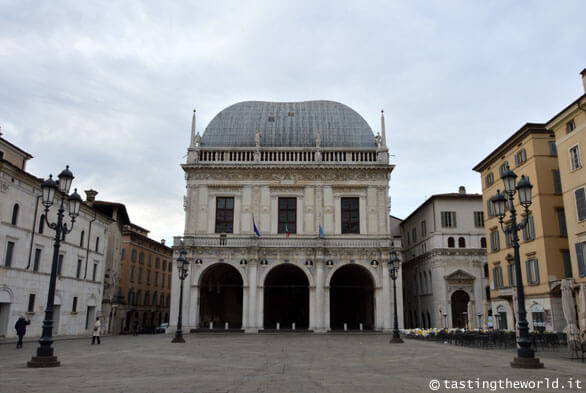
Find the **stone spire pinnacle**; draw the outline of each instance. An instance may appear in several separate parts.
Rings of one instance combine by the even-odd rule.
[[[387,148],[386,138],[385,123],[384,114],[384,110],[381,109],[381,128],[382,146],[383,148]]]
[[[195,140],[196,118],[196,109],[194,109],[193,112],[192,121],[191,132],[190,147],[194,148]]]

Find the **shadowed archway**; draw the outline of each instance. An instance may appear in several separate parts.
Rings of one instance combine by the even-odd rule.
[[[229,325],[230,329],[240,329],[242,325],[243,279],[237,269],[228,264],[222,263],[218,263],[207,269],[202,275],[200,282],[200,306],[199,327],[208,328],[211,321],[214,327],[224,329],[226,321]]]
[[[347,324],[348,329],[359,329],[361,322],[363,325],[363,329],[374,329],[374,285],[373,280],[370,274],[364,267],[357,265],[348,265],[340,268],[333,275],[330,281],[330,327],[334,330],[344,328],[344,323]]]
[[[458,328],[465,328],[467,325],[467,307],[469,300],[469,296],[464,290],[458,290],[453,293],[451,297],[452,319],[453,323],[453,327]]]
[[[272,269],[268,274],[265,280],[264,287],[264,329],[275,329],[278,321],[282,329],[291,329],[294,322],[297,329],[307,329],[309,326],[309,283],[306,275],[300,268],[290,264],[283,264]]]

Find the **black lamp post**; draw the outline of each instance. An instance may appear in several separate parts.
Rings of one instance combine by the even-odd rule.
[[[174,339],[173,337],[172,343],[186,343],[182,335],[182,314],[183,292],[183,283],[188,274],[189,263],[185,257],[187,253],[185,250],[181,250],[180,255],[177,259],[177,267],[181,284],[180,285],[180,289],[179,312],[176,333]]]
[[[48,227],[55,230],[55,237],[48,296],[42,330],[42,336],[39,341],[39,346],[37,350],[37,356],[33,356],[27,364],[28,367],[55,367],[60,366],[60,362],[54,354],[52,346],[53,340],[52,334],[53,326],[54,301],[56,286],[57,269],[59,254],[60,242],[64,235],[71,232],[76,218],[79,214],[82,199],[76,191],[67,197],[74,177],[68,166],[58,175],[58,182],[54,181],[51,174],[42,184],[42,202],[45,207],[44,219]],[[49,208],[53,205],[57,188],[61,194],[61,199],[57,213],[57,223],[50,223],[48,219]],[[66,196],[69,201],[68,205],[69,215],[71,218],[71,225],[69,226],[64,222],[65,202]]]
[[[534,352],[531,348],[531,343],[529,337],[528,323],[526,317],[526,313],[525,302],[520,260],[519,243],[518,231],[523,229],[528,225],[529,207],[531,204],[531,189],[533,187],[528,178],[523,175],[517,185],[515,184],[517,175],[507,165],[501,176],[506,190],[502,193],[498,189],[496,195],[491,198],[492,203],[495,213],[499,218],[499,222],[502,229],[506,236],[511,235],[514,252],[515,271],[516,279],[516,286],[518,298],[518,312],[519,316],[518,327],[519,332],[517,356],[511,363],[511,366],[515,368],[543,368],[543,364],[535,356]],[[517,224],[517,213],[514,206],[514,194],[518,191],[520,205],[524,208],[527,219]],[[511,225],[507,228],[504,227],[503,220],[506,214],[507,206],[509,210],[511,218]]]
[[[394,321],[393,336],[389,343],[404,343],[400,336],[399,331],[398,325],[397,304],[396,279],[398,274],[400,261],[395,250],[390,250],[390,274],[393,281],[394,307]]]

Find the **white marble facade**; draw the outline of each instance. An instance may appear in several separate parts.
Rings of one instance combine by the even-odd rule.
[[[191,266],[189,275],[184,284],[183,324],[185,330],[219,328],[238,328],[248,332],[277,328],[288,329],[307,329],[316,332],[347,328],[383,330],[392,328],[392,286],[388,269],[389,251],[391,246],[389,212],[389,181],[393,166],[388,164],[388,151],[383,135],[376,137],[358,113],[341,104],[327,102],[265,103],[262,112],[253,103],[241,103],[225,109],[208,126],[202,137],[195,130],[195,114],[187,163],[183,165],[187,183],[184,205],[186,214],[185,233],[174,241],[174,261],[180,249],[185,249]],[[233,198],[233,226],[227,234],[218,230],[218,198]],[[295,231],[288,236],[279,225],[280,198],[292,198]],[[178,316],[179,281],[174,268],[173,277],[170,324],[175,326]],[[343,213],[344,198],[355,198],[358,222],[348,234],[347,212]],[[402,281],[397,281],[399,318],[402,327]],[[253,225],[257,226],[260,236],[255,235]],[[345,133],[350,129],[353,142]]]
[[[44,209],[38,197],[41,193],[40,180],[25,171],[24,163],[31,157],[0,137],[0,151],[10,150],[12,154],[3,155],[0,164],[0,337],[15,337],[14,323],[21,315],[32,322],[27,328],[27,336],[40,336],[47,298],[55,232],[45,225],[40,234],[40,222]],[[89,333],[93,325],[92,320],[99,314],[102,297],[103,263],[107,237],[106,231],[109,220],[82,203],[80,214],[75,223],[73,230],[61,243],[60,254],[62,258],[61,270],[56,283],[54,335],[75,335]],[[54,222],[56,209],[52,207],[49,214],[49,221]],[[22,161],[10,159],[20,154]]]

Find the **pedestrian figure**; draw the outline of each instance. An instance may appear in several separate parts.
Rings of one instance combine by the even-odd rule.
[[[135,320],[133,326],[133,336],[137,336],[138,334],[138,330],[139,324],[138,320]]]
[[[25,336],[26,332],[26,326],[30,324],[30,320],[26,320],[25,318],[21,316],[17,321],[15,325],[16,333],[17,331],[18,340],[16,348],[22,348],[23,346],[23,337]]]
[[[94,324],[92,340],[92,345],[95,344],[97,338],[97,344],[100,344],[100,331],[101,323],[98,316],[97,318],[96,316],[96,320]]]

